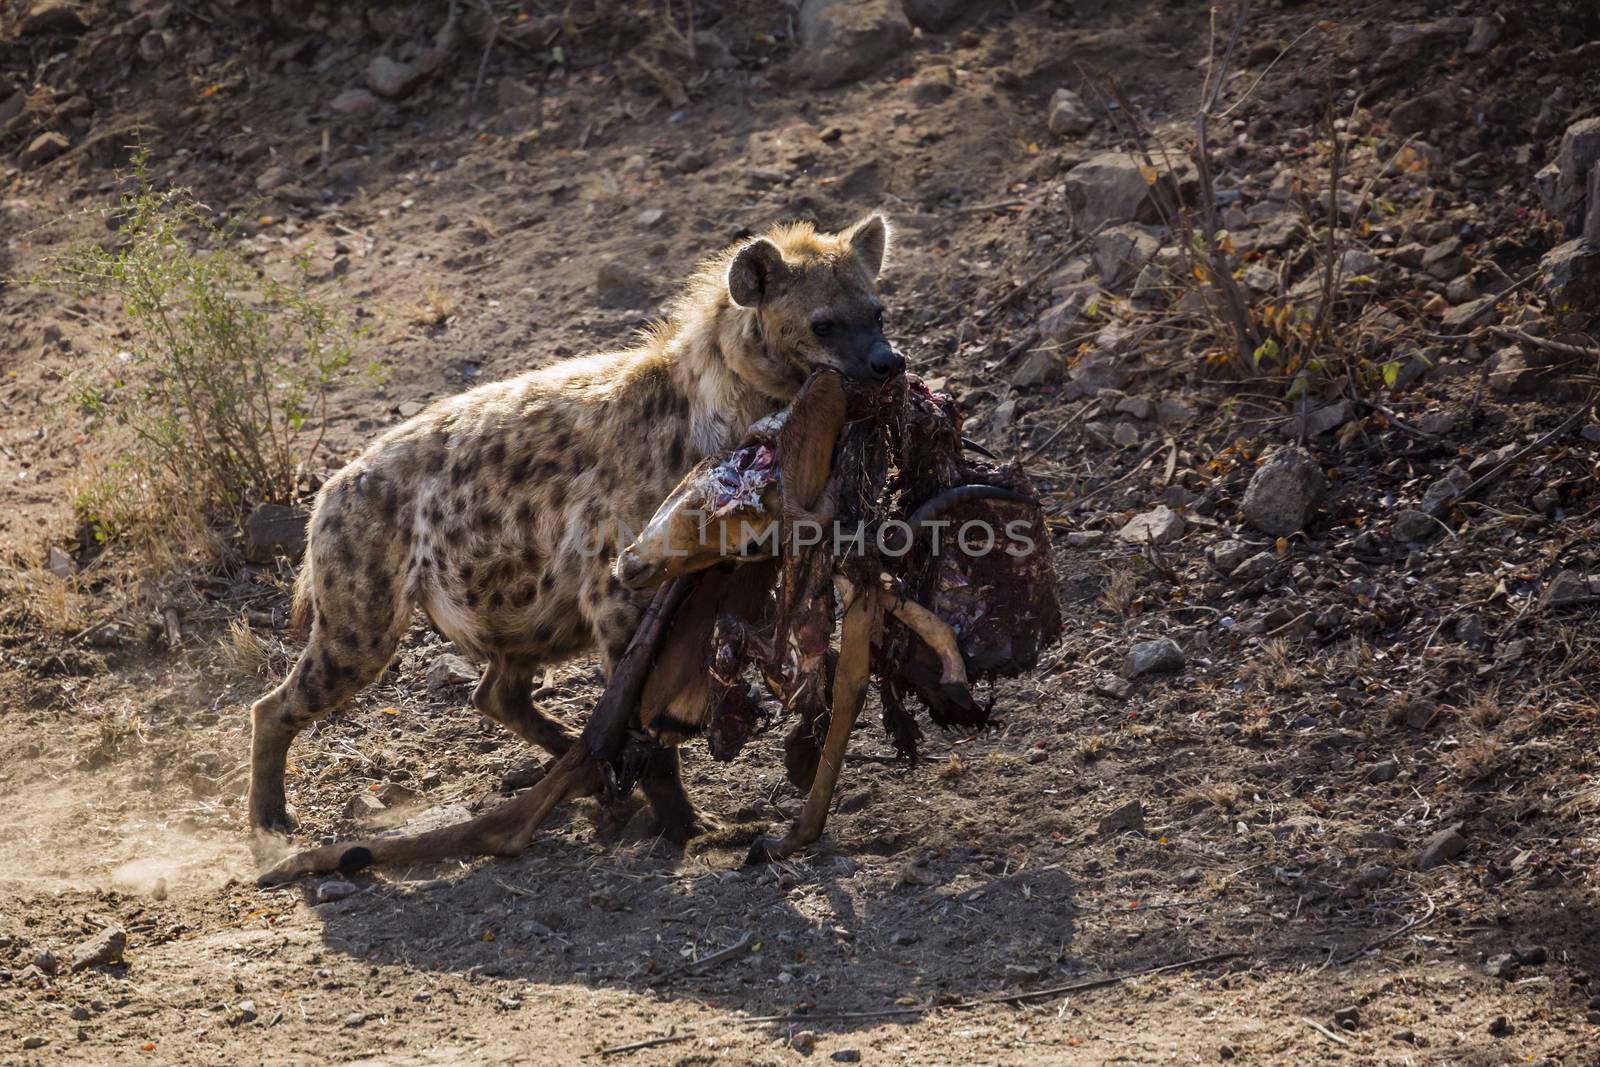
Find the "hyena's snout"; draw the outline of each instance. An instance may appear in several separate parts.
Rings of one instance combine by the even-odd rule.
[[[873,376],[880,380],[886,381],[903,373],[906,368],[906,360],[885,339],[879,339],[870,349],[866,360],[868,369]]]

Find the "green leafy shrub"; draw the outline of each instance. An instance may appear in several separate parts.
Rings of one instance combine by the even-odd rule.
[[[75,499],[80,516],[100,541],[127,536],[143,544],[238,521],[248,508],[262,501],[288,501],[298,496],[323,437],[329,391],[350,368],[358,335],[340,312],[308,295],[308,258],[291,263],[288,281],[273,277],[248,260],[236,234],[212,221],[208,210],[184,190],[154,190],[140,168],[135,171],[136,187],[114,210],[115,238],[107,247],[88,247],[58,261],[50,282],[106,293],[118,300],[125,323],[126,348],[97,357],[74,376],[74,398],[92,418],[101,448]]]

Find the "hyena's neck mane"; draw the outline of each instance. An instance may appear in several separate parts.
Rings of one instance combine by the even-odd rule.
[[[782,406],[783,400],[768,396],[734,372],[735,362],[751,363],[759,359],[763,343],[756,311],[734,304],[728,294],[726,278],[729,263],[738,250],[737,245],[703,262],[668,309],[664,319],[647,327],[645,342],[663,358],[676,387],[689,399],[692,442],[702,455],[733,446],[749,425]]]

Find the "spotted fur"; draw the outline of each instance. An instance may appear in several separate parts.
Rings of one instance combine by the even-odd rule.
[[[704,456],[732,446],[750,424],[791,400],[811,369],[830,365],[851,376],[884,375],[884,343],[875,281],[888,245],[887,225],[875,214],[837,235],[802,225],[781,226],[706,261],[661,321],[646,329],[632,349],[563,361],[441,401],[385,434],[323,486],[312,515],[306,560],[296,583],[295,613],[309,628],[308,644],[285,682],[254,704],[250,819],[260,832],[288,829],[283,779],[287,750],[296,733],[338,707],[382,672],[420,606],[438,631],[488,668],[472,699],[475,708],[557,756],[571,744],[571,733],[533,708],[529,691],[535,670],[598,647],[608,675],[635,628],[644,601],[612,576],[611,561],[691,466]],[[646,774],[645,787],[662,821],[688,833],[695,815],[678,781],[675,754]]]

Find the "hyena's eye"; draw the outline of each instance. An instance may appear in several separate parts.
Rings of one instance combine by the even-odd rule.
[[[819,319],[812,322],[812,331],[818,337],[825,337],[830,335],[834,329],[834,324],[832,320],[826,319]]]

